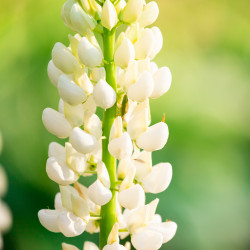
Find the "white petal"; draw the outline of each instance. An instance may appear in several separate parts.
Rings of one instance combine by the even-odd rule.
[[[87,111],[92,112],[90,113],[95,113],[96,111],[96,106],[97,106],[94,100],[94,99],[92,94],[91,96],[89,96],[87,100],[83,105],[84,110]]]
[[[168,163],[160,163],[153,167],[151,172],[143,179],[142,183],[143,187],[146,192],[154,193],[154,194],[162,192],[168,187],[171,181],[172,177],[172,166]]]
[[[45,127],[49,132],[55,135],[60,138],[66,138],[70,135],[72,128],[71,124],[67,121],[63,114],[60,113],[50,108],[46,108],[43,112],[42,116],[42,120]]]
[[[64,210],[64,208],[62,204],[61,194],[62,193],[58,192],[55,197],[54,204],[55,209],[58,210]]]
[[[102,26],[110,30],[116,25],[118,21],[117,14],[116,10],[114,6],[110,0],[106,0],[103,6],[101,17],[101,22]]]
[[[114,121],[111,128],[110,132],[109,141],[110,141],[121,136],[123,131],[123,123],[122,118],[121,116],[117,116]]]
[[[69,211],[72,211],[72,203],[71,196],[73,195],[77,196],[78,194],[77,190],[73,187],[69,185],[67,186],[60,186],[61,199],[63,207]]]
[[[85,131],[92,135],[93,135],[98,139],[100,139],[102,135],[102,123],[99,117],[95,114],[93,114],[89,112],[85,112],[84,117],[84,127]]]
[[[56,233],[60,232],[60,230],[58,226],[58,219],[60,212],[61,211],[47,209],[43,209],[38,212],[38,214],[39,220],[42,225],[43,226],[48,230]]]
[[[102,64],[103,56],[101,50],[92,45],[86,37],[83,37],[79,44],[78,49],[78,55],[81,61],[84,65],[88,67],[93,68]]]
[[[108,171],[105,165],[101,160],[100,162],[98,162],[96,171],[97,171],[98,178],[102,183],[105,187],[110,188],[110,180]]]
[[[93,93],[93,85],[88,76],[87,73],[84,73],[78,77],[77,82],[81,88],[85,91],[87,95],[89,95]]]
[[[58,158],[61,159],[65,159],[65,148],[60,144],[56,142],[51,142],[49,145],[48,156],[50,157],[54,157],[58,159]]]
[[[157,250],[161,247],[163,242],[163,238],[161,234],[152,230],[146,229],[145,229],[138,231],[139,232],[133,234],[131,238],[132,245],[138,250]]]
[[[54,64],[52,60],[50,60],[50,61],[47,68],[48,75],[51,82],[54,86],[57,86],[59,78],[63,73],[62,71],[57,68]]]
[[[52,51],[52,59],[55,66],[62,71],[67,74],[74,73],[80,66],[79,62],[78,61],[67,47],[61,43],[56,43]]]
[[[83,154],[91,153],[93,151],[97,148],[98,143],[95,137],[89,134],[78,127],[75,127],[72,131],[71,135],[70,136],[70,142],[75,149],[79,152]]]
[[[127,23],[132,23],[136,21],[138,19],[142,12],[143,8],[143,0],[128,0],[127,5],[125,7],[122,11],[120,16],[121,20]]]
[[[135,49],[135,58],[139,60],[142,60],[149,56],[152,53],[155,41],[154,34],[152,30],[150,29],[145,29],[140,37],[134,45]]]
[[[84,102],[87,98],[86,94],[84,91],[84,90],[71,80],[65,75],[61,75],[58,82],[58,91],[61,98],[66,102],[71,105],[77,105]]]
[[[87,201],[78,195],[71,195],[72,208],[72,212],[79,217],[85,220],[88,220],[90,215],[89,214],[89,210],[88,206]]]
[[[79,248],[78,248],[73,245],[68,244],[64,243],[62,243],[62,250],[79,250]]]
[[[120,160],[122,159],[131,157],[133,149],[133,145],[130,137],[128,133],[126,132],[119,137],[120,138],[113,139],[113,140],[109,142],[108,149],[111,155],[116,158]]]
[[[150,54],[149,57],[152,59],[159,53],[162,48],[163,44],[163,37],[161,32],[159,28],[157,27],[152,27],[151,30],[153,32],[154,38],[154,45]]]
[[[139,21],[138,21],[141,27],[142,27],[148,26],[154,23],[158,17],[159,13],[159,9],[157,3],[155,1],[151,1],[153,2],[150,2],[144,6],[142,14],[140,17]]]
[[[88,197],[96,204],[102,206],[106,204],[111,200],[112,196],[112,195],[111,191],[107,188],[98,180],[93,183],[93,184],[89,186],[87,193]]]
[[[74,149],[70,143],[66,143],[65,145],[66,155],[66,161],[69,167],[73,170],[79,174],[83,174],[87,167],[86,156],[78,152]]]
[[[79,235],[83,233],[86,227],[86,223],[79,217],[75,216],[72,212],[68,212],[65,211],[61,212],[58,218],[58,225],[61,232],[64,236],[69,237],[74,237]]]
[[[66,102],[64,104],[64,114],[67,120],[74,126],[79,126],[83,125],[84,117],[84,108],[83,104],[79,104],[74,106],[71,105]]]
[[[177,225],[176,223],[171,221],[166,221],[168,222],[160,223],[153,223],[146,227],[157,232],[161,233],[163,237],[163,243],[167,243],[169,241],[175,236],[177,229]]]
[[[116,51],[114,57],[115,64],[122,68],[127,68],[130,63],[135,59],[135,52],[134,47],[130,40],[128,38],[124,38],[124,39],[121,44]]]
[[[117,175],[118,179],[124,179],[128,173],[128,171],[130,168],[131,163],[131,159],[129,158],[123,158],[125,159],[121,159],[119,162],[118,166]]]
[[[151,73],[150,73],[146,71],[140,77],[134,84],[129,87],[128,92],[128,98],[134,101],[141,102],[145,101],[152,93],[154,85],[153,77],[152,77]]]
[[[95,233],[99,233],[100,231],[99,222],[95,220],[89,220],[86,227],[85,231],[91,234]]]
[[[72,169],[70,169],[66,163],[66,162],[60,160],[60,161],[53,157],[49,157],[46,164],[46,171],[50,179],[57,183],[61,185],[68,185],[73,183],[76,182],[79,177],[78,176]]]
[[[99,82],[102,78],[102,80],[106,80],[106,72],[104,67],[97,67],[92,69],[91,68],[90,76],[91,80],[95,82]]]
[[[169,133],[168,127],[165,123],[161,122],[160,122],[148,128],[148,130],[140,136],[137,140],[137,145],[141,148],[145,150],[150,152],[162,149],[165,145],[168,139]]]
[[[84,244],[83,250],[99,250],[99,249],[94,243],[87,241],[85,241]]]
[[[122,190],[124,191],[119,192],[118,196],[119,202],[123,207],[129,209],[133,209],[140,206],[144,205],[145,201],[145,194],[143,188],[138,184],[137,184],[132,187],[128,189]]]
[[[116,100],[116,94],[113,88],[105,81],[101,79],[96,85],[93,92],[93,96],[95,101],[98,107],[99,106],[103,108],[103,109],[107,109],[111,107],[115,104]]]
[[[124,10],[124,8],[126,5],[126,1],[125,0],[121,0],[116,4],[115,8],[118,15],[123,8]]]
[[[80,3],[76,3],[74,4],[73,5],[70,14],[70,18],[72,26],[73,26],[74,30],[81,34],[86,34],[88,29],[94,29],[96,25],[96,21],[95,20],[92,16],[87,14],[81,7],[79,4]]]
[[[172,76],[170,71],[169,68],[165,67],[161,67],[153,76],[154,82],[154,88],[152,93],[150,97],[154,99],[159,97],[166,93],[169,89],[171,85],[172,80]]]
[[[119,242],[114,242],[113,244],[104,246],[103,250],[126,250],[126,248],[118,243]]]
[[[63,114],[64,114],[64,100],[63,102],[62,98],[59,99],[58,107],[58,111]]]

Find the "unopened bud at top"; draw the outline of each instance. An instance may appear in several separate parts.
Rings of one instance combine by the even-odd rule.
[[[103,6],[101,18],[101,22],[103,26],[109,30],[110,30],[116,25],[118,21],[117,14],[116,10],[113,4],[110,0],[106,0]]]

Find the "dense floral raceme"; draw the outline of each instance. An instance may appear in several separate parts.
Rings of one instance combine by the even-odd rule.
[[[12,217],[9,208],[5,203],[5,202],[1,200],[1,199],[5,194],[7,190],[7,177],[5,172],[3,168],[0,163],[0,250],[1,249],[3,249],[3,244],[2,233],[4,233],[8,231],[11,226],[12,222]],[[1,155],[2,147],[2,137],[0,132],[0,153]]]
[[[51,232],[60,233],[67,237],[78,236],[84,232],[105,234],[105,225],[108,231],[104,244],[98,247],[92,242],[84,242],[84,250],[98,249],[111,250],[130,249],[132,244],[136,250],[156,250],[174,237],[177,229],[176,223],[169,220],[162,221],[161,216],[156,211],[159,200],[155,199],[147,205],[145,201],[145,193],[158,194],[167,189],[172,179],[172,167],[170,163],[162,163],[152,166],[152,152],[162,149],[168,140],[169,131],[164,119],[152,125],[149,100],[159,98],[169,90],[173,78],[168,67],[159,67],[152,61],[162,48],[163,38],[160,29],[152,25],[158,17],[159,11],[157,3],[153,1],[147,3],[143,0],[78,0],[68,0],[62,7],[62,18],[66,26],[77,34],[69,36],[69,45],[67,46],[59,42],[54,45],[52,52],[52,58],[48,65],[48,74],[51,82],[57,89],[60,97],[58,109],[47,108],[43,111],[42,118],[44,125],[49,132],[62,139],[69,138],[64,145],[54,142],[50,143],[46,171],[50,179],[59,185],[60,192],[55,196],[55,209],[42,209],[38,214],[41,224]],[[96,176],[94,182],[88,187],[84,186],[84,177],[91,175]],[[65,250],[79,249],[72,245],[63,243],[61,247]],[[124,247],[119,241],[130,235],[132,243],[127,242]],[[104,110],[103,121],[96,114],[97,107]],[[105,221],[106,218],[112,218],[112,225],[108,228],[111,221]],[[116,40],[112,41],[116,34]]]

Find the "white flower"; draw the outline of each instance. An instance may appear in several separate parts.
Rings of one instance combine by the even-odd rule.
[[[57,86],[59,78],[63,73],[62,71],[55,66],[52,60],[50,60],[48,64],[47,70],[49,78],[51,82],[54,86]]]
[[[77,82],[80,87],[84,90],[87,95],[89,95],[93,93],[93,89],[94,89],[93,85],[90,80],[87,73],[86,72],[82,72],[84,73],[80,74],[78,78],[77,77]]]
[[[102,123],[99,117],[95,114],[89,113],[91,112],[86,111],[84,115],[84,127],[85,131],[92,135],[93,135],[98,139],[100,139],[102,135]]]
[[[106,80],[106,75],[105,68],[103,67],[95,67],[97,68],[92,68],[90,73],[90,77],[92,81],[97,82],[99,82],[102,78],[102,80]]]
[[[60,213],[61,212],[57,210],[43,209],[38,212],[38,214],[39,220],[43,227],[44,227],[48,230],[56,233],[60,232],[60,230],[58,224],[58,217]]]
[[[138,21],[141,27],[149,26],[150,25],[155,22],[158,17],[159,13],[159,9],[157,3],[154,1],[152,1],[150,2],[144,6],[143,11]]]
[[[163,37],[161,32],[159,28],[157,27],[152,27],[151,30],[153,32],[154,40],[154,44],[150,54],[149,57],[152,59],[159,53],[162,48],[163,44]]]
[[[164,192],[162,191],[166,190],[170,183],[172,178],[172,166],[168,163],[161,163],[154,166],[151,171],[142,181],[142,185],[144,189],[147,192],[154,193],[156,194],[157,193]]]
[[[60,138],[68,138],[72,130],[72,126],[71,125],[64,116],[64,115],[60,113],[55,110],[50,108],[46,108],[43,112],[42,116],[42,120],[45,127],[49,132],[55,135]]]
[[[80,104],[72,106],[66,102],[63,105],[63,110],[65,118],[74,126],[79,126],[79,127],[83,125],[84,119],[84,105],[80,103]]]
[[[86,34],[88,30],[89,29],[93,30],[97,24],[94,18],[90,15],[85,12],[78,3],[74,3],[70,12],[70,18],[71,24],[74,30],[79,33],[82,34]]]
[[[124,10],[124,8],[126,5],[126,1],[125,0],[121,0],[116,4],[115,8],[118,15],[123,8]]]
[[[168,139],[169,133],[168,126],[164,122],[160,122],[148,128],[148,130],[139,137],[136,142],[139,147],[145,150],[150,152],[162,149],[165,145]]]
[[[128,92],[128,98],[134,101],[141,102],[145,101],[152,93],[154,85],[154,82],[151,73],[150,73],[146,71],[144,72],[143,72],[138,80],[134,84],[129,87]]]
[[[58,158],[62,160],[65,159],[65,148],[63,146],[56,142],[51,142],[49,145],[48,156],[50,157],[54,157],[58,159]]]
[[[153,31],[150,29],[147,28],[142,31],[141,35],[137,41],[134,45],[135,49],[135,58],[139,60],[142,60],[151,55],[154,47],[155,45],[155,39]]]
[[[124,38],[122,42],[118,48],[117,49],[115,53],[114,58],[115,64],[122,68],[127,68],[130,63],[135,59],[135,52],[134,47],[130,40],[128,38]]]
[[[120,17],[121,20],[127,23],[132,23],[136,21],[140,16],[142,12],[143,8],[143,0],[128,0],[127,4],[121,12]]]
[[[114,90],[106,81],[101,79],[96,85],[93,92],[93,96],[96,103],[96,104],[104,109],[106,109],[110,108],[115,104],[116,100],[116,94]]]
[[[101,52],[100,48],[95,47],[93,44],[91,44],[89,40],[85,37],[83,37],[79,44],[78,49],[78,55],[80,60],[84,65],[88,67],[93,68],[97,66],[101,65],[103,58],[102,52]]]
[[[126,132],[121,135],[121,136],[110,141],[108,145],[108,149],[111,155],[116,158],[120,160],[122,159],[131,157],[133,149],[133,147],[131,139],[128,133]]]
[[[114,6],[110,0],[106,0],[103,6],[101,17],[101,22],[103,26],[109,30],[110,30],[116,25],[118,21],[117,14],[116,10]]]
[[[65,75],[61,75],[59,78],[58,83],[58,91],[60,96],[63,100],[71,105],[77,105],[84,102],[87,98],[85,91],[74,82],[71,80]]]
[[[96,169],[98,177],[98,178],[105,187],[110,188],[110,181],[109,174],[105,165],[105,164],[101,161],[97,163],[97,167]]]
[[[154,83],[154,88],[152,93],[150,97],[154,99],[159,97],[161,96],[168,91],[171,85],[172,77],[170,70],[166,67],[162,67],[153,75]]]
[[[96,180],[93,184],[89,186],[87,194],[90,199],[96,204],[102,206],[108,203],[111,199],[112,198],[112,194],[110,190],[103,185],[100,181],[101,180]]]
[[[80,65],[77,59],[66,46],[59,42],[55,44],[53,49],[52,52],[52,60],[55,66],[63,72],[68,74],[73,73],[78,69],[79,69]]]
[[[99,250],[99,249],[94,243],[87,241],[85,241],[84,244],[83,250]]]
[[[67,164],[65,160],[56,159],[55,157],[49,157],[46,164],[46,171],[50,179],[61,185],[68,185],[73,183],[76,182],[79,177]]]
[[[72,131],[71,135],[70,136],[70,142],[75,149],[79,152],[83,154],[91,153],[92,152],[96,149],[97,149],[98,143],[95,137],[95,136],[92,135],[84,131],[78,127],[75,127]]]

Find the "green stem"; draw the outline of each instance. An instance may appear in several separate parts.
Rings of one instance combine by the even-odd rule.
[[[100,222],[100,250],[107,244],[107,240],[110,232],[113,226],[116,221],[116,190],[115,192],[116,184],[116,159],[110,155],[108,150],[109,136],[111,128],[116,116],[116,104],[112,107],[104,111],[103,122],[103,135],[105,138],[102,142],[102,159],[106,166],[109,174],[112,194],[112,198],[110,202],[101,208],[101,216],[102,218]],[[115,32],[115,29],[110,31],[104,28],[103,38],[104,56],[106,75],[106,80],[111,87],[116,91],[116,72],[114,61]]]

